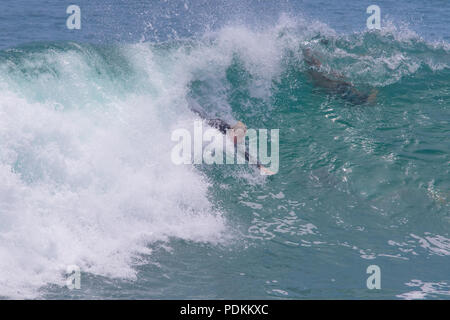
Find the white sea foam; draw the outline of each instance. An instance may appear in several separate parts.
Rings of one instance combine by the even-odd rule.
[[[135,95],[101,100],[97,94],[107,94],[109,89],[89,77],[88,62],[81,62],[75,75],[83,88],[98,85],[98,92],[85,92],[96,96],[91,99],[86,97],[76,100],[71,89],[77,91],[78,83],[65,82],[66,89],[60,84],[50,87],[55,78],[45,75],[24,84],[28,89],[42,86],[44,98],[36,99],[34,95],[28,96],[26,90],[15,92],[11,90],[2,92],[0,105],[0,296],[13,297],[37,297],[39,288],[49,283],[64,284],[63,273],[68,265],[79,265],[82,271],[111,277],[134,278],[136,272],[133,267],[140,254],[150,254],[149,243],[177,238],[190,241],[216,243],[226,238],[226,225],[221,213],[215,210],[207,197],[209,184],[201,173],[188,166],[174,166],[170,160],[170,131],[183,113],[175,102],[184,92],[167,76],[147,65],[157,94]],[[72,109],[55,108],[55,100],[63,101],[74,98]],[[68,65],[82,61],[82,57],[72,53],[63,55]],[[56,90],[67,96],[53,97],[50,90]],[[10,81],[10,88],[18,84]]]
[[[450,287],[447,281],[437,282],[427,282],[416,279],[414,279],[404,285],[411,287],[416,287],[416,290],[411,291],[407,292],[397,295],[397,297],[402,299],[409,300],[413,300],[431,298],[447,298],[450,294]]]

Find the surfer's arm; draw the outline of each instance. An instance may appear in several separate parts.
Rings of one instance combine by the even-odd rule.
[[[221,133],[226,134],[226,131],[232,127],[226,122],[220,119],[208,119],[207,114],[197,106],[194,106],[192,100],[189,106],[191,110],[201,118],[207,122],[211,127],[215,128],[221,132]]]
[[[236,127],[231,127],[228,123],[220,119],[209,119],[207,121],[209,125],[217,129],[222,133],[226,135],[227,135],[227,131],[231,129],[234,129]],[[256,161],[256,165],[257,167],[263,175],[271,175],[276,174],[264,166],[257,160]],[[246,161],[250,163],[251,156],[247,150],[245,150],[244,155]],[[234,144],[237,145],[237,141],[233,134],[233,136]]]
[[[223,120],[221,119],[207,119],[206,114],[201,110],[197,108],[191,106],[190,108],[192,111],[198,115],[208,123],[211,127],[215,128],[221,132],[222,134],[227,135],[227,131],[233,128],[233,127]],[[256,163],[257,168],[260,169],[261,174],[266,175],[271,175],[276,174],[273,172],[265,167],[257,160]],[[246,161],[250,161],[250,156],[247,150],[244,154]],[[236,145],[237,143],[236,139],[232,139],[234,140],[234,144]]]
[[[227,132],[227,130],[231,129],[231,126],[226,122],[220,119],[208,119],[207,122],[211,127],[215,128],[221,132],[221,133],[226,134]]]

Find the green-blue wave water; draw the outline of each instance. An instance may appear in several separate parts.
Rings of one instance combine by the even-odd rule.
[[[288,299],[337,298],[341,299],[448,298],[450,294],[450,176],[449,172],[450,132],[450,59],[448,42],[425,40],[408,28],[387,24],[381,30],[340,33],[320,21],[284,15],[273,25],[255,28],[241,24],[229,24],[196,36],[136,43],[38,42],[4,48],[0,55],[0,296],[6,298],[111,298]],[[254,168],[243,165],[173,165],[171,132],[182,127],[191,130],[198,116],[189,109],[189,99],[195,99],[209,114],[229,120],[241,120],[250,128],[280,129],[280,171],[272,177],[261,177]],[[324,69],[338,73],[360,91],[377,89],[376,101],[357,105],[335,93],[315,85],[308,74],[310,67],[305,61],[304,48],[309,48],[319,57]],[[81,289],[71,291],[65,286],[67,266],[76,265],[81,269]],[[377,264],[381,270],[381,290],[368,290],[366,267]]]

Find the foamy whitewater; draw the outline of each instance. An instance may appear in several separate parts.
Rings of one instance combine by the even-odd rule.
[[[68,44],[61,47],[42,47],[13,50],[1,64],[2,83],[1,124],[1,231],[0,284],[2,295],[16,297],[35,295],[39,287],[49,283],[61,283],[63,273],[67,265],[74,264],[87,272],[106,276],[130,278],[135,277],[134,264],[140,262],[140,254],[150,254],[148,243],[167,240],[173,237],[200,242],[215,242],[223,240],[226,227],[220,211],[214,209],[207,198],[208,178],[190,166],[174,166],[169,155],[173,146],[168,132],[195,117],[186,108],[185,93],[192,69],[202,67],[201,59],[208,58],[208,54],[196,53],[190,58],[184,53],[173,52],[168,58],[164,58],[148,45],[135,45],[125,46],[109,51],[121,63],[117,66],[105,61],[102,51],[89,46]],[[18,94],[18,88],[28,94]],[[17,64],[26,68],[18,70]]]
[[[450,208],[449,150],[450,92],[449,47],[446,41],[426,40],[406,26],[387,20],[381,31],[342,34],[322,21],[285,14],[273,25],[255,27],[232,22],[194,37],[180,37],[175,40],[91,44],[82,41],[38,42],[11,46],[0,51],[0,298],[405,298],[449,298]],[[251,128],[280,128],[280,172],[272,178],[260,177],[254,168],[246,166],[175,166],[171,160],[171,131],[181,128],[191,129],[198,116],[189,110],[188,99],[195,99],[211,117],[243,121]],[[380,92],[375,106],[351,106],[347,102],[317,88],[307,79],[302,48],[310,47],[320,54],[325,66],[338,71],[360,88],[376,87]],[[372,264],[381,265],[384,291],[376,293],[365,288],[366,267]],[[78,265],[83,273],[81,292],[65,288],[67,266]]]

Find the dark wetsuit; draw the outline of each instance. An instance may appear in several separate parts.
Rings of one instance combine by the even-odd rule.
[[[227,135],[227,130],[231,129],[232,127],[226,122],[220,119],[208,119],[205,112],[204,112],[198,108],[196,108],[191,105],[190,108],[192,111],[198,115],[208,123],[211,127],[215,128],[225,135],[226,133]],[[246,150],[244,154],[245,156],[245,160],[249,162],[250,156],[249,154]],[[257,161],[256,165],[259,169],[262,165],[259,161]],[[235,143],[234,142],[236,148],[236,141]]]
[[[211,127],[215,128],[221,132],[221,133],[226,134],[228,129],[231,129],[231,126],[229,124],[222,120],[217,118],[218,119],[208,119],[208,118],[205,112],[199,109],[192,106],[189,106],[191,110],[198,115],[208,123]]]
[[[231,126],[227,123],[224,121],[220,119],[208,119],[206,120],[210,126],[215,128],[221,132],[221,133],[226,134],[227,132],[227,130],[231,129]]]

